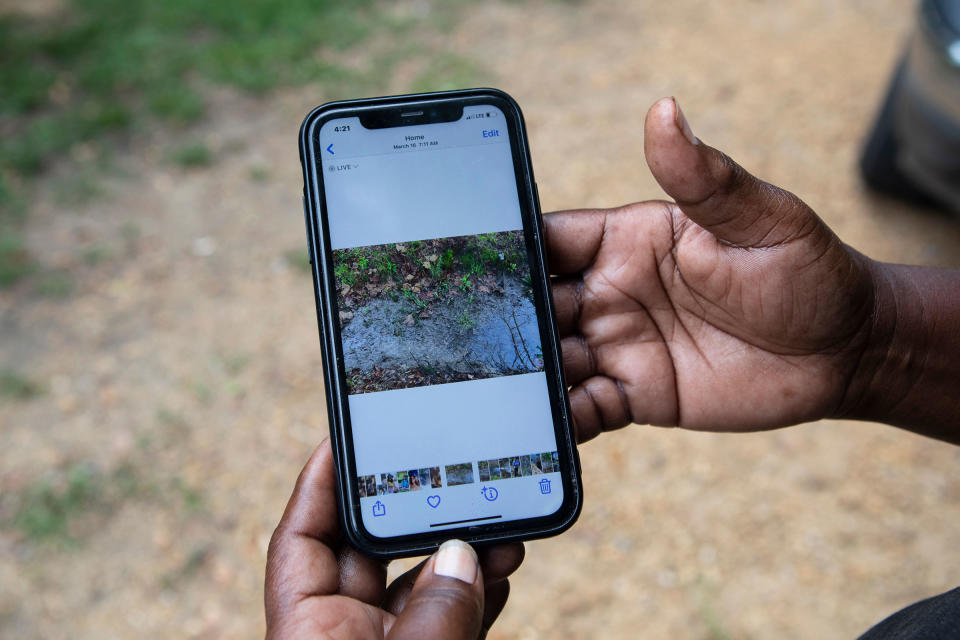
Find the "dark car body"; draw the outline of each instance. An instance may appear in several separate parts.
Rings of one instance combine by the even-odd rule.
[[[918,23],[895,71],[886,96],[861,156],[861,172],[868,186],[876,190],[907,199],[924,202],[960,214],[960,0],[922,0],[919,5]]]

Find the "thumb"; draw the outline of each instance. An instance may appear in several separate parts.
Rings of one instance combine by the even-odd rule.
[[[646,160],[654,177],[667,194],[674,199],[685,215],[725,243],[746,247],[767,247],[782,244],[809,233],[821,224],[815,213],[793,194],[756,178],[724,154],[696,139],[675,98],[662,98],[652,106],[646,115],[644,144]]]
[[[438,551],[427,561],[414,584],[402,611],[393,624],[388,637],[391,640],[411,640],[452,639],[475,640],[481,636],[484,606],[484,584],[476,553],[468,544],[459,540],[449,540],[441,545]]]

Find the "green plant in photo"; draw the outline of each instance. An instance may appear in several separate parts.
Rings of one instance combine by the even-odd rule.
[[[380,253],[377,258],[377,270],[381,277],[385,279],[395,279],[399,272],[398,265],[384,253]]]
[[[472,275],[477,276],[481,276],[487,271],[483,262],[478,260],[474,262],[471,266],[469,270]]]
[[[464,331],[472,329],[475,325],[476,321],[470,313],[466,309],[456,318],[457,325]]]
[[[334,269],[334,274],[338,282],[352,288],[356,281],[356,276],[348,264],[344,263],[338,263]]]
[[[438,260],[439,267],[444,271],[452,269],[454,262],[454,255],[452,249],[448,249],[444,252],[443,252]]]
[[[415,307],[417,311],[423,311],[427,308],[428,304],[427,302],[423,300],[415,293],[411,290],[407,289],[409,290],[404,290],[403,294],[404,298],[411,302]]]
[[[357,259],[357,265],[360,270],[365,271],[368,269],[368,258],[364,255],[360,255]]]
[[[486,269],[479,249],[469,251],[462,255],[461,261],[466,271],[471,275],[480,276],[484,274]]]
[[[458,286],[460,290],[465,292],[470,290],[472,286],[471,276],[469,274],[461,277],[458,281]]]
[[[498,263],[502,261],[502,255],[497,251],[495,247],[489,246],[485,246],[480,249],[480,259],[484,264],[492,267],[498,265]]]

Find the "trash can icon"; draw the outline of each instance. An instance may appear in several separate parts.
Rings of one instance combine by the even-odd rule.
[[[551,494],[551,481],[548,479],[543,479],[539,482],[540,490],[541,494]]]

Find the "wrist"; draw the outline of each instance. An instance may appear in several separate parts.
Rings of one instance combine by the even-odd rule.
[[[850,419],[883,421],[884,406],[891,396],[896,396],[894,388],[903,376],[897,374],[898,366],[893,363],[900,359],[896,354],[896,342],[898,307],[901,303],[898,299],[897,287],[890,269],[891,265],[873,260],[861,254],[856,254],[864,268],[869,275],[873,293],[872,309],[863,326],[860,351],[854,356],[854,363],[843,399],[833,417]]]
[[[960,436],[955,425],[960,419],[960,399],[954,388],[960,378],[960,366],[957,333],[960,329],[959,273],[945,270],[877,262],[863,257],[865,266],[872,279],[874,294],[873,314],[865,328],[866,338],[849,381],[845,397],[839,408],[837,417],[887,423],[955,442]]]

